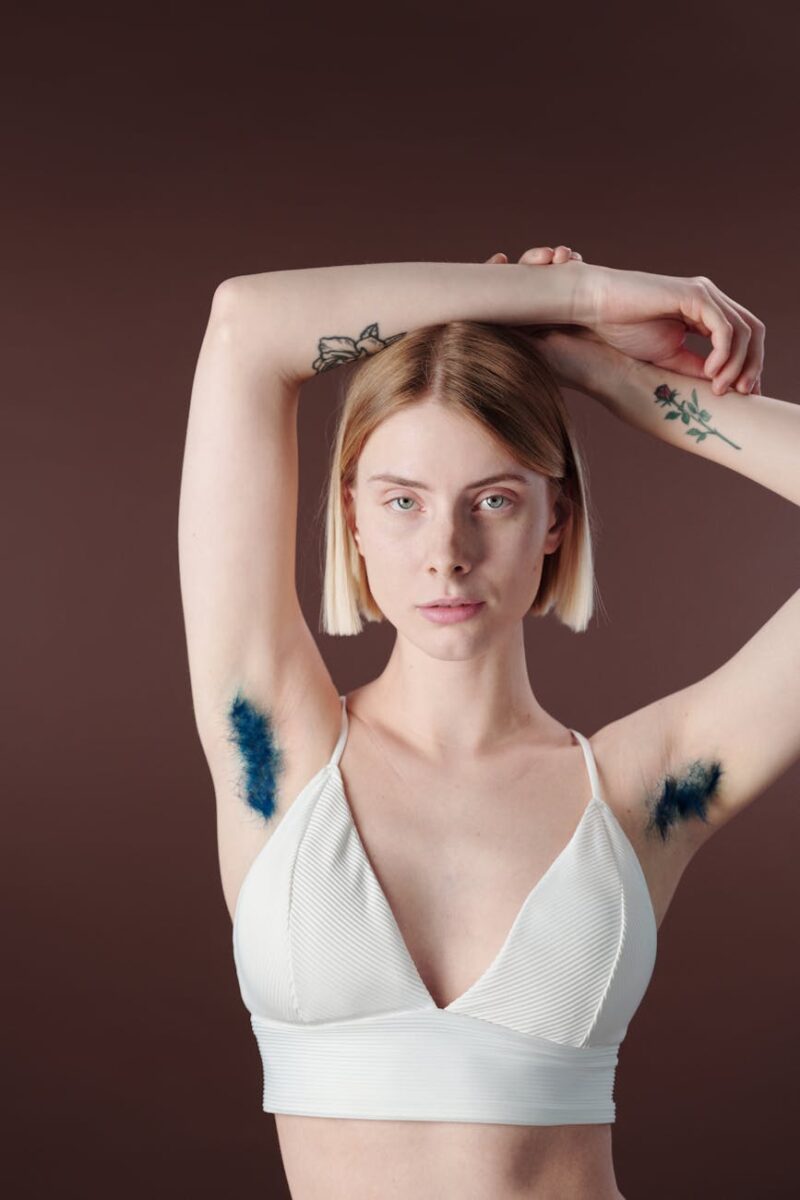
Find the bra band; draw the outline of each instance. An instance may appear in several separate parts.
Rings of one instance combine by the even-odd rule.
[[[253,1015],[250,1020],[264,1063],[262,1108],[266,1111],[345,1118],[470,1122],[533,1125],[614,1123],[616,1116],[614,1087],[618,1055],[618,1045],[574,1046],[520,1033],[497,1023],[451,1012],[428,1009],[381,1013],[350,1019],[300,1025]]]

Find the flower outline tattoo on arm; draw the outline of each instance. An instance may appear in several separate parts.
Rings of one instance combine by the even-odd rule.
[[[378,331],[378,322],[366,326],[357,339],[344,336],[331,336],[321,337],[318,342],[318,356],[312,364],[312,369],[318,374],[340,365],[378,352],[406,335],[404,331],[388,338],[381,338]]]

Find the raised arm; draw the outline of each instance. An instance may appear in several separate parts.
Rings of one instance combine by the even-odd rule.
[[[593,394],[609,411],[627,423],[675,446],[738,472],[796,504],[800,504],[800,404],[759,394],[742,395],[732,390],[717,396],[706,380],[686,376],[628,358],[625,370],[620,372],[614,385],[594,387]]]
[[[694,831],[702,840],[749,804],[796,762],[800,754],[800,590],[796,590],[736,653],[713,672],[664,699],[664,709],[672,741],[677,778],[694,778],[693,765],[700,762],[721,767],[721,777],[703,803],[707,808],[705,826],[696,825]],[[744,396],[732,391],[717,396],[705,382],[633,363],[624,386],[606,398],[610,410],[677,447],[732,469],[795,504],[800,504],[800,404],[758,394]],[[797,569],[800,564],[797,540],[786,544],[783,551]],[[682,816],[677,809],[668,815],[664,831]]]
[[[245,871],[303,784],[327,761],[336,739],[340,713],[336,689],[301,610],[295,580],[298,479],[297,418],[301,381],[353,355],[379,352],[385,339],[424,323],[471,317],[492,321],[572,318],[575,283],[584,266],[577,262],[538,272],[483,264],[397,264],[313,269],[238,277],[221,284],[214,296],[194,375],[185,446],[178,521],[180,578],[195,721],[214,782],[222,884],[231,914]],[[330,348],[327,337],[351,339]]]
[[[648,706],[649,727],[662,730],[672,773],[654,814],[653,834],[664,839],[685,837],[696,846],[751,802],[798,760],[800,753],[800,590],[796,590],[738,651],[712,673]],[[717,395],[706,381],[634,360],[590,337],[555,331],[539,339],[541,348],[560,381],[596,399],[615,417],[680,449],[736,471],[795,504],[800,504],[800,404],[758,394],[742,395],[732,390]],[[800,566],[796,539],[783,548],[794,567]]]
[[[226,726],[232,691],[254,663],[268,672],[274,689],[280,679],[297,679],[296,647],[313,641],[303,619],[295,585],[295,556],[298,470],[297,411],[302,381],[352,358],[375,353],[413,327],[461,318],[503,322],[521,321],[568,322],[583,312],[581,283],[594,269],[578,261],[535,272],[524,266],[478,264],[406,263],[314,268],[233,277],[217,287],[197,363],[191,395],[179,510],[179,543],[181,579],[195,713],[200,734],[206,741],[228,733]]]
[[[411,329],[458,320],[527,325],[581,322],[590,319],[587,283],[596,268],[575,259],[551,269],[532,270],[530,266],[512,264],[400,262],[284,270],[231,277],[217,290],[221,308],[231,314],[253,355],[268,354],[270,366],[295,385],[333,367],[376,352]]]

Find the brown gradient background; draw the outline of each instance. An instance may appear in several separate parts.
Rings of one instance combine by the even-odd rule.
[[[776,6],[715,3],[695,7],[519,5],[298,9],[291,18],[265,5],[65,6],[16,15],[5,30],[3,185],[4,601],[6,703],[3,1006],[6,1194],[15,1198],[287,1197],[273,1119],[260,1111],[261,1065],[234,975],[230,923],[219,884],[212,785],[193,723],[178,582],[176,506],[192,376],[214,287],[227,276],[255,271],[373,261],[474,261],[565,240],[592,262],[679,275],[706,274],[768,325],[764,393],[792,401],[797,391],[798,158],[790,143],[797,126],[797,19]],[[654,979],[622,1049],[616,1088],[615,1169],[627,1199],[788,1197],[796,1187],[799,771],[796,766],[703,848],[685,874],[662,929]],[[550,618],[527,625],[532,687],[549,712],[585,732],[706,675],[733,654],[798,586],[798,517],[795,507],[745,478],[634,431],[576,392],[566,396],[589,460],[591,494],[600,519],[596,566],[606,611],[579,637]],[[298,584],[309,624],[318,631],[320,527],[314,524],[344,371],[307,384],[302,400]],[[378,674],[390,649],[390,629],[371,627],[357,640],[317,636],[341,692]]]

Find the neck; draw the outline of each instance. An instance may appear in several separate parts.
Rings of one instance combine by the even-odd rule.
[[[480,757],[523,735],[534,741],[561,728],[541,706],[532,689],[526,661],[522,622],[504,644],[494,645],[489,652],[462,660],[435,659],[398,635],[385,669],[368,687],[374,716],[389,729],[402,724],[402,733],[432,759],[445,759],[454,755]]]

